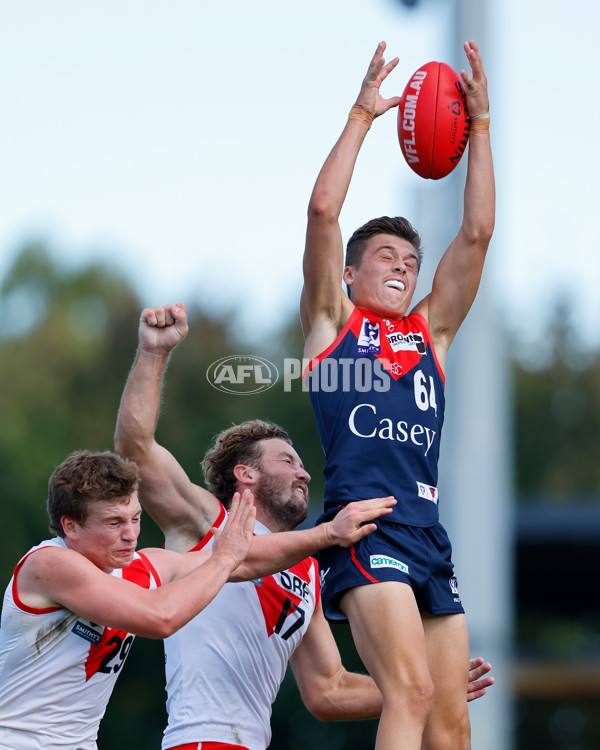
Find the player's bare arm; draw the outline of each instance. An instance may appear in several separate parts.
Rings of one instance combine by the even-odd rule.
[[[396,501],[392,496],[384,498],[376,498],[350,503],[338,513],[334,519],[313,528],[255,536],[251,549],[245,560],[233,574],[232,580],[251,580],[290,568],[304,559],[327,547],[338,545],[344,547],[350,547],[375,530],[374,520],[390,513]]]
[[[467,90],[467,102],[472,124],[469,138],[467,174],[464,195],[464,207],[462,224],[457,235],[444,254],[435,273],[431,294],[416,306],[415,311],[421,312],[427,319],[438,358],[443,368],[447,350],[474,301],[480,281],[487,249],[493,232],[495,219],[495,186],[489,134],[481,124],[489,122],[489,107],[487,80],[478,47],[471,41],[464,44],[465,51],[471,70],[470,76],[465,70],[460,71]]]
[[[301,301],[301,317],[306,342],[305,356],[312,358],[333,342],[351,313],[354,307],[341,288],[344,248],[339,223],[339,217],[350,183],[357,157],[372,120],[399,104],[400,97],[383,98],[380,93],[380,86],[397,64],[398,57],[387,63],[384,58],[385,42],[381,42],[378,46],[363,82],[357,99],[341,135],[322,167],[309,202],[306,244],[303,264],[304,284]]]
[[[374,681],[368,675],[349,672],[343,667],[337,645],[319,604],[304,637],[291,658],[290,662],[304,702],[309,711],[322,721],[353,720],[379,717],[382,709],[382,696]],[[492,666],[479,657],[470,659],[467,701],[475,700],[486,694],[486,689],[494,683],[494,678],[488,675]]]
[[[352,502],[331,521],[309,529],[254,536],[247,554],[232,571],[229,581],[248,581],[274,574],[291,567],[324,548],[335,545],[349,547],[376,529],[373,520],[388,514],[396,501],[392,496]],[[210,553],[204,550],[189,552],[184,555],[168,551],[148,549],[144,551],[161,575],[161,580],[173,580],[187,574],[204,562]],[[228,520],[223,531],[213,529],[216,539],[213,545],[213,551],[221,545],[224,531],[231,527],[235,528],[232,520],[241,504],[251,505],[253,497],[248,489],[234,493],[228,515]],[[243,523],[243,518],[236,523]]]
[[[303,701],[310,712],[322,721],[329,721],[374,718],[380,715],[382,708],[382,695],[374,682],[369,676],[349,672],[343,667],[337,645],[319,603],[304,637],[291,657],[290,661]]]
[[[174,456],[154,439],[154,435],[159,414],[162,381],[171,351],[187,336],[188,326],[184,304],[146,308],[141,315],[139,329],[139,345],[135,361],[124,390],[120,406],[115,436],[115,446],[118,453],[137,462],[143,480],[140,487],[140,500],[164,532],[168,547],[181,552],[186,551],[208,532],[220,512],[220,505],[211,494],[191,481]]]
[[[226,522],[222,528],[212,528],[211,531],[215,538],[211,548],[181,553],[169,550],[152,548],[143,551],[160,574],[162,583],[173,581],[188,575],[205,562],[213,555],[230,557],[234,564],[228,581],[252,580],[263,575],[256,564],[257,575],[240,575],[239,571],[248,557],[255,541],[253,530],[256,513],[253,494],[246,489],[243,493],[235,493],[232,499]],[[243,569],[252,572],[252,565]],[[256,559],[255,552],[251,558]]]
[[[20,599],[29,606],[40,608],[60,606],[90,621],[151,638],[165,638],[184,625],[213,599],[243,560],[251,547],[256,510],[250,495],[237,502],[211,553],[200,558],[201,563],[185,574],[186,556],[159,549],[150,549],[145,552],[159,574],[167,583],[157,589],[145,589],[129,581],[110,575],[81,553],[70,548],[47,547],[37,550],[25,560],[18,574],[17,583]],[[75,523],[71,533],[78,533]]]

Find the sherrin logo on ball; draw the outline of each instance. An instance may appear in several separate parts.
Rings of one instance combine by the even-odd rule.
[[[398,134],[401,150],[409,166],[422,178],[439,179],[449,174],[458,164],[467,146],[469,134],[469,118],[466,101],[466,92],[462,79],[450,66],[444,63],[432,61],[419,68],[411,77],[403,92],[398,112]]]

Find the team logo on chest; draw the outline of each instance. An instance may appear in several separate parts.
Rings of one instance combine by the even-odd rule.
[[[356,366],[373,355],[376,360],[380,360],[393,379],[397,380],[418,365],[422,357],[427,355],[427,349],[428,341],[426,332],[420,330],[417,324],[413,330],[405,330],[409,326],[413,328],[414,322],[406,319],[392,320],[385,318],[372,321],[367,317],[363,316],[353,329],[357,338],[356,347]]]
[[[381,354],[381,343],[379,323],[371,324],[368,319],[364,318],[360,334],[357,343],[357,356],[365,356],[368,354]]]

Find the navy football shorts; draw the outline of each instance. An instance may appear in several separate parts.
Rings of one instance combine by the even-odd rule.
[[[332,547],[321,551],[317,556],[319,561],[323,610],[328,621],[347,622],[347,618],[340,608],[339,603],[342,596],[348,589],[367,584],[388,581],[401,581],[411,586],[419,609],[434,615],[464,613],[451,558],[451,545],[445,530],[440,523],[430,527],[418,527],[380,520],[375,520],[378,529],[350,548]]]

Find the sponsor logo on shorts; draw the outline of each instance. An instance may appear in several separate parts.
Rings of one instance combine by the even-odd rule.
[[[320,572],[320,588],[324,588],[326,584],[325,579],[330,570],[330,567],[325,570],[321,569]]]
[[[407,574],[409,573],[409,569],[406,564],[394,558],[384,555],[370,555],[370,564],[371,568],[396,568]]]
[[[436,504],[438,503],[438,489],[435,487],[427,485],[423,483],[417,481],[418,495],[421,498],[432,501]]]
[[[373,354],[379,354],[381,351],[381,344],[379,323],[372,324],[364,317],[360,335],[359,335],[357,342],[357,347],[356,352],[358,356],[364,356],[370,353]]]
[[[100,642],[104,629],[104,627],[88,621],[77,620],[71,630],[76,635],[93,644],[97,644]]]
[[[452,576],[449,580],[450,589],[453,594],[458,594],[458,583],[457,578],[456,576]]]

